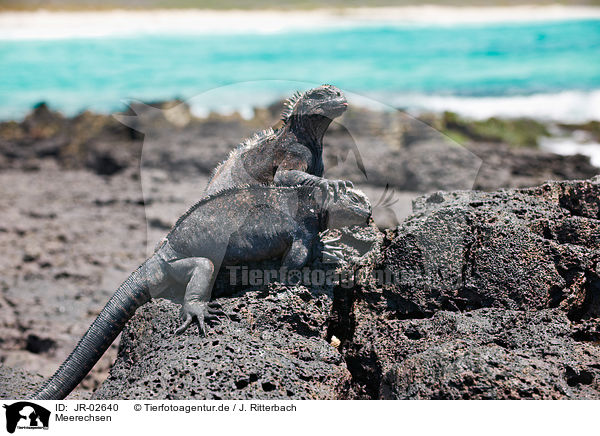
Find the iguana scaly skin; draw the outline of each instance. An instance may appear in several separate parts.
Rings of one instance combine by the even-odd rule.
[[[319,233],[325,229],[364,224],[370,217],[371,207],[367,198],[359,191],[349,189],[335,200],[325,199],[321,189],[304,186],[292,187],[256,186],[233,188],[204,198],[188,210],[177,222],[153,255],[148,259],[119,287],[72,352],[55,373],[35,395],[34,399],[62,399],[75,388],[104,353],[137,309],[154,297],[161,296],[185,286],[182,311],[185,320],[175,333],[182,333],[196,318],[201,334],[205,332],[205,320],[218,319],[219,311],[209,303],[215,278],[221,266],[236,265],[272,259],[282,259],[282,265],[291,269],[302,268],[311,257],[319,239]]]
[[[325,192],[331,187],[335,195],[341,190],[345,190],[347,186],[352,187],[352,182],[322,179],[324,168],[322,153],[323,149],[323,137],[333,119],[341,115],[347,108],[347,100],[339,89],[331,85],[324,85],[301,93],[297,93],[286,102],[286,108],[282,115],[283,127],[277,130],[267,129],[246,140],[230,153],[229,157],[216,168],[206,188],[206,193],[209,194],[236,186],[273,183],[282,186],[294,186],[299,185],[320,186]]]

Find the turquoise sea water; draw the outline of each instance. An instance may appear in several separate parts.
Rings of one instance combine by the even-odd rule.
[[[537,94],[555,94],[567,91],[590,93],[600,89],[600,20],[574,20],[576,21],[447,26],[426,25],[397,27],[377,26],[269,34],[185,35],[24,40],[0,40],[0,119],[16,119],[22,117],[36,102],[44,101],[70,115],[86,108],[106,112],[122,109],[122,99],[157,100],[177,97],[187,99],[213,88],[238,82],[273,79],[335,84],[343,89],[360,94],[391,98],[401,106],[403,95],[444,96],[475,98],[525,96]],[[256,82],[254,88],[260,102],[282,96],[288,91],[272,82]]]

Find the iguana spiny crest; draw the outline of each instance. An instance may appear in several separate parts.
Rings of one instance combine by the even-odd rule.
[[[281,120],[285,125],[291,123],[292,117],[324,116],[330,121],[344,113],[348,105],[346,99],[340,90],[336,86],[326,84],[319,87],[303,92],[297,91],[289,98],[284,103],[284,108],[281,114]],[[242,148],[249,148],[267,138],[274,137],[276,133],[274,129],[270,127],[256,133],[242,142],[239,147]]]

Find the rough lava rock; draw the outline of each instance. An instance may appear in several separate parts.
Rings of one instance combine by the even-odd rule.
[[[386,399],[559,399],[564,398],[581,399],[600,398],[598,379],[600,350],[596,344],[576,341],[573,337],[572,325],[565,313],[557,309],[546,309],[538,311],[517,311],[502,309],[480,309],[461,313],[444,311],[438,312],[430,319],[403,323],[405,342],[411,342],[411,354],[393,365],[383,374],[379,395]]]
[[[166,300],[159,299],[141,308],[122,335],[119,358],[112,370],[109,379],[93,394],[93,399],[295,399],[334,399],[344,395],[350,387],[350,374],[340,353],[325,340],[326,319],[330,309],[331,298],[314,296],[307,289],[276,287],[265,291],[253,291],[219,300],[229,319],[213,327],[206,337],[199,336],[196,325],[180,337],[173,334],[179,323],[179,306]]]
[[[600,181],[599,177],[586,181],[551,182],[535,188],[490,193],[468,192],[437,193],[417,199],[414,206],[415,213],[396,229],[385,234],[380,263],[369,266],[366,282],[357,288],[352,314],[355,321],[344,351],[354,382],[362,387],[362,398],[597,398],[600,374],[598,338],[600,286]],[[394,281],[378,285],[374,271],[390,271]],[[445,329],[455,329],[450,335],[426,334],[439,328]],[[467,326],[471,333],[461,334],[456,325]]]
[[[380,303],[400,317],[427,317],[439,310],[461,310],[485,307],[502,307],[514,309],[535,309],[560,307],[573,317],[600,317],[600,280],[598,268],[600,260],[600,184],[597,178],[593,181],[548,183],[536,188],[488,193],[469,191],[431,194],[414,202],[414,214],[399,227],[387,233],[382,263],[374,267],[389,270],[396,279],[394,283],[365,290],[373,304]]]

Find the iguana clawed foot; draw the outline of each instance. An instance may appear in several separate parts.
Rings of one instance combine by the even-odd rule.
[[[355,187],[352,182],[347,180],[322,179],[318,184],[319,186],[326,195],[328,194],[330,190],[333,192],[333,197],[334,201],[338,200],[340,192],[342,195],[346,193],[347,189],[351,189]]]
[[[323,241],[323,246],[322,253],[323,257],[323,262],[342,263],[346,261],[342,248],[338,245],[333,243],[341,241],[341,235],[339,237]]]
[[[175,332],[178,336],[187,330],[187,329],[192,323],[195,318],[197,320],[200,335],[206,335],[206,326],[205,321],[220,321],[220,316],[224,316],[225,314],[216,302],[185,302],[182,308],[182,313],[184,320],[181,326]]]

